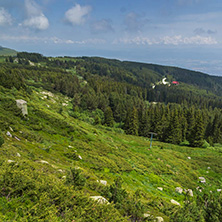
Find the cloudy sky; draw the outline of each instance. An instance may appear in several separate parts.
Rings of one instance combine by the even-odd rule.
[[[222,0],[216,0],[103,0],[0,0],[0,45],[20,51],[38,52],[48,56],[99,56],[124,60],[137,61],[182,67],[215,75],[222,75]]]

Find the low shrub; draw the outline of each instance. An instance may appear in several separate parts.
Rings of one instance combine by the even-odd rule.
[[[1,136],[1,132],[0,134],[0,148],[4,143],[4,138]]]

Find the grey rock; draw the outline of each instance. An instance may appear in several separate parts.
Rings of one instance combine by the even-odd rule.
[[[172,199],[171,198],[171,202],[172,204],[180,206],[180,203]]]
[[[164,222],[164,219],[161,217],[156,217],[156,222]]]
[[[6,134],[6,135],[10,137],[12,137],[12,135],[8,130]]]
[[[100,204],[109,204],[109,203],[104,197],[100,196],[90,196],[90,198],[96,201]]]
[[[200,182],[202,183],[206,183],[206,179],[203,177],[199,177]]]
[[[183,191],[184,190],[180,187],[176,187],[175,192],[176,190],[176,192],[181,194]]]

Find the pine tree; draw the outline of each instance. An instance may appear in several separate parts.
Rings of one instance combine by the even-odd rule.
[[[222,129],[222,121],[220,117],[220,115],[221,114],[217,113],[216,114],[213,121],[211,128],[211,134],[213,139],[213,143],[221,143],[222,141],[222,133],[221,135]]]
[[[113,127],[114,123],[113,113],[111,107],[108,106],[104,113],[104,123],[106,126]]]
[[[139,122],[138,121],[138,113],[136,108],[134,106],[133,108],[129,113],[126,119],[125,126],[125,130],[127,134],[136,135],[138,135]]]
[[[171,143],[175,144],[179,144],[182,140],[182,132],[181,127],[178,116],[178,113],[176,109],[174,109],[171,114],[170,118],[169,127],[168,127],[165,141]]]
[[[187,116],[186,114],[187,122],[188,125],[187,128],[186,138],[188,141],[191,140],[193,129],[195,124],[194,109],[193,107],[187,111]]]
[[[149,130],[150,132],[149,127],[150,129],[149,124],[149,118],[147,110],[144,106],[140,106],[139,110],[138,111],[138,115],[139,125],[138,134],[141,136],[145,136],[145,137],[149,136]]]
[[[9,56],[9,62],[11,63],[15,62],[14,61],[12,56]]]
[[[201,112],[199,109],[196,115],[196,119],[195,117],[196,121],[194,127],[191,132],[191,135],[188,141],[189,141],[191,146],[196,147],[202,147],[204,142],[204,135],[205,131],[204,122],[202,117]]]
[[[157,138],[161,141],[166,141],[166,140],[167,136],[166,138],[168,131],[167,133],[169,122],[167,121],[167,117],[166,119],[165,115],[163,115],[159,123],[158,122],[156,128],[155,133],[157,133]]]
[[[188,126],[187,121],[183,114],[181,114],[180,120],[181,124],[182,134],[182,141],[185,141],[186,139],[187,130]]]

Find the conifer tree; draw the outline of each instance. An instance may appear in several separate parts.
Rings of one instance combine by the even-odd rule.
[[[220,119],[220,115],[221,114],[217,113],[216,114],[213,121],[211,129],[211,134],[213,138],[213,143],[218,143],[222,142],[222,134],[221,136],[222,128],[222,120]]]
[[[140,106],[139,110],[138,111],[138,115],[139,125],[138,134],[141,136],[149,136],[149,130],[150,132],[149,127],[150,129],[149,124],[149,118],[147,108],[146,110],[144,106]]]
[[[186,114],[187,122],[188,126],[187,127],[186,139],[189,141],[191,140],[193,129],[195,125],[194,109],[194,107],[193,107],[187,111],[187,116]]]
[[[196,119],[195,117],[196,121],[194,127],[191,132],[191,135],[189,139],[190,145],[194,147],[202,147],[204,142],[204,135],[205,131],[203,118],[202,117],[201,112],[199,109],[196,115]]]
[[[174,109],[171,114],[168,130],[167,128],[166,140],[165,138],[166,142],[167,142],[175,144],[179,144],[182,140],[182,133],[180,124],[178,116],[178,113],[176,109]]]
[[[113,113],[111,107],[108,106],[104,113],[104,123],[106,126],[113,127],[114,123]]]
[[[138,113],[136,108],[134,106],[133,108],[129,113],[126,119],[125,125],[125,129],[127,134],[136,135],[138,135],[139,122],[138,121]]]
[[[161,141],[166,141],[167,135],[168,131],[167,133],[169,122],[167,121],[167,117],[166,119],[165,115],[163,115],[160,121],[159,123],[158,121],[155,131],[156,134],[157,132],[157,138]]]
[[[181,124],[182,136],[182,141],[185,141],[186,140],[187,128],[188,126],[187,121],[183,114],[181,114],[180,120]]]

